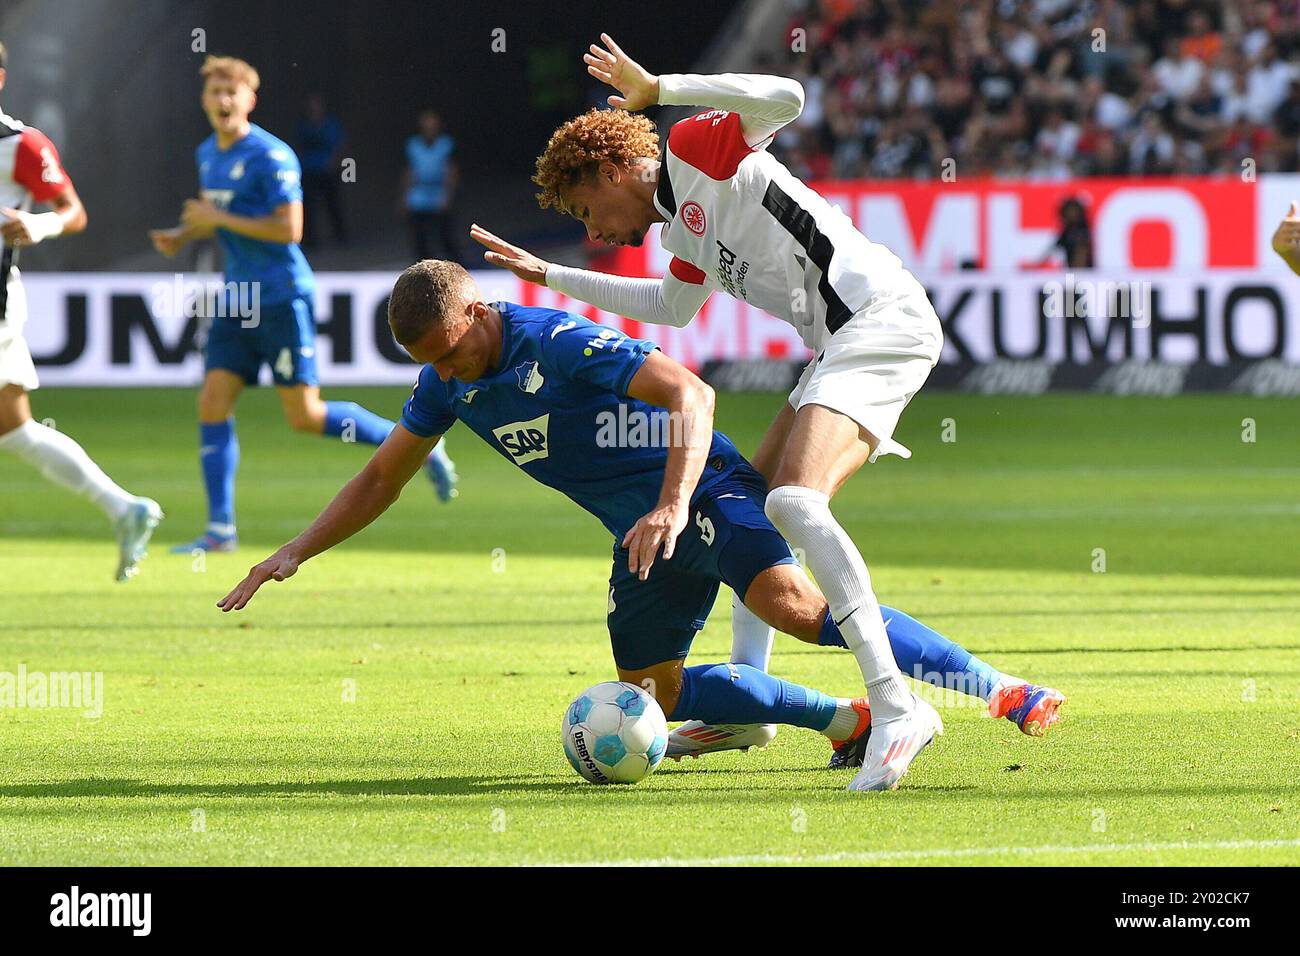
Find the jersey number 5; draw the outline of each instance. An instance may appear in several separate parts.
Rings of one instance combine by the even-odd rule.
[[[716,533],[714,525],[710,518],[705,517],[701,512],[697,512],[695,521],[697,526],[700,530],[700,537],[706,546],[711,546],[715,539]]]

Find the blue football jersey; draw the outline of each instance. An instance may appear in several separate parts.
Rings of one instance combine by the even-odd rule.
[[[214,133],[196,149],[201,194],[217,206],[241,216],[265,217],[283,204],[302,201],[301,169],[297,158],[290,146],[253,123],[249,134],[223,151],[218,147]],[[219,229],[216,234],[225,254],[225,281],[260,284],[260,303],[270,305],[313,294],[314,281],[311,269],[298,245],[266,242]]]
[[[560,491],[596,517],[620,540],[636,521],[656,506],[661,490],[670,439],[676,441],[666,411],[627,396],[627,385],[655,347],[653,342],[632,338],[568,312],[495,302],[502,317],[503,343],[499,367],[474,382],[442,381],[432,366],[424,366],[401,418],[403,426],[421,438],[445,433],[459,418],[492,447],[538,481]],[[715,430],[710,451],[696,494],[703,491],[743,460],[730,440]]]

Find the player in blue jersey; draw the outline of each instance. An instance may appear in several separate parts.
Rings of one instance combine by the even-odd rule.
[[[433,442],[459,420],[534,479],[565,494],[600,520],[615,538],[607,618],[619,679],[649,687],[670,719],[693,722],[675,733],[677,755],[755,743],[724,732],[729,726],[786,723],[818,730],[836,743],[836,764],[860,764],[871,723],[866,699],[836,699],[765,673],[773,626],[811,644],[846,646],[823,595],[809,579],[763,511],[768,486],[725,436],[712,430],[713,395],[707,385],[652,345],[566,312],[482,301],[471,277],[457,264],[427,260],[406,269],[394,288],[388,313],[395,337],[424,367],[397,429],[309,528],[257,566],[218,605],[225,611],[243,608],[263,583],[292,576],[302,562],[349,537],[377,518],[396,498]],[[1028,734],[1040,734],[1058,718],[1059,692],[1006,676],[900,611],[885,609],[891,648],[904,672],[988,699],[992,713],[1010,717]],[[694,635],[703,625],[723,581],[744,601],[736,604],[734,659],[722,664],[684,666]]]
[[[314,276],[298,244],[302,236],[303,214],[299,161],[289,146],[249,120],[260,79],[251,65],[234,58],[209,56],[200,72],[204,79],[202,105],[214,133],[196,149],[201,197],[185,201],[180,226],[150,232],[155,249],[170,259],[190,241],[215,234],[225,255],[225,286],[209,330],[205,354],[205,378],[199,398],[200,458],[209,504],[208,528],[197,540],[172,549],[230,551],[237,547],[233,482],[240,455],[232,411],[244,386],[256,384],[262,365],[269,364],[287,421],[295,429],[379,446],[393,429],[393,423],[354,403],[321,400],[315,359]],[[455,470],[442,445],[431,448],[425,467],[443,501],[454,496]]]

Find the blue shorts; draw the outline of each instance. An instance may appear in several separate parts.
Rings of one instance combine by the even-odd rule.
[[[245,328],[239,316],[220,316],[214,319],[209,330],[205,353],[205,370],[222,369],[238,375],[249,385],[256,385],[262,364],[270,364],[275,385],[318,385],[315,351],[315,324],[313,303],[309,298],[298,297],[285,302],[261,307],[256,325]]]
[[[610,580],[608,624],[615,663],[623,670],[638,670],[687,656],[695,634],[703,627],[715,601],[719,584],[725,583],[743,597],[756,575],[775,565],[796,563],[788,544],[763,513],[767,487],[763,477],[744,462],[693,499],[689,523],[679,538],[672,560],[656,559],[646,582],[628,570],[628,552],[616,543]]]

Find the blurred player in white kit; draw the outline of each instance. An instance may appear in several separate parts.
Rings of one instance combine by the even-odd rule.
[[[132,495],[113,482],[74,439],[32,419],[28,393],[39,386],[34,364],[22,332],[27,316],[26,299],[17,265],[20,248],[86,229],[87,213],[50,140],[42,132],[19,122],[0,110],[0,452],[15,455],[39,470],[46,478],[90,500],[112,521],[120,552],[116,578],[122,582],[135,575],[151,534],[164,515],[154,500]],[[6,50],[0,43],[0,92],[5,84]],[[33,203],[48,206],[50,212],[32,213]]]

